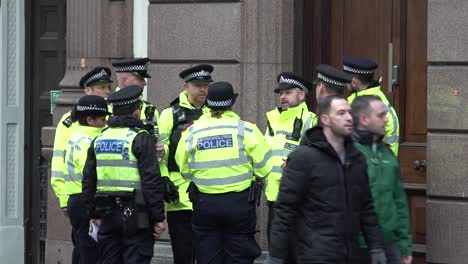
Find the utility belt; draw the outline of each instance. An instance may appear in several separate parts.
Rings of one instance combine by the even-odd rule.
[[[94,214],[99,218],[103,218],[115,211],[120,211],[123,223],[131,228],[141,229],[151,227],[148,214],[141,190],[137,189],[132,192],[116,191],[118,192],[99,192],[95,194],[95,207]]]
[[[260,205],[261,197],[264,184],[264,183],[263,179],[256,179],[256,180],[252,182],[249,188],[243,191],[243,192],[247,192],[248,190],[248,197],[247,202],[250,203],[254,203],[258,206]],[[196,185],[192,182],[191,182],[187,190],[188,195],[189,193],[189,198],[192,203],[195,203],[200,192],[199,191]]]

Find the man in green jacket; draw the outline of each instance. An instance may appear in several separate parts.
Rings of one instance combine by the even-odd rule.
[[[360,150],[367,160],[369,182],[374,200],[374,204],[377,215],[384,234],[386,255],[388,264],[408,264],[412,262],[412,247],[409,219],[409,213],[406,196],[400,178],[400,170],[398,161],[387,144],[382,141],[385,134],[385,127],[388,121],[387,115],[388,109],[378,96],[370,95],[358,96],[353,102],[352,107],[352,112],[354,125],[353,140],[354,138],[356,148]]]

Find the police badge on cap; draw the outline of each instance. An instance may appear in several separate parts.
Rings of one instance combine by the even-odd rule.
[[[143,78],[151,78],[147,71],[149,66],[149,58],[133,58],[135,59],[130,59],[112,60],[112,64],[114,68],[117,73],[122,72],[127,72],[135,74]]]
[[[98,66],[99,67],[95,67],[89,71],[81,78],[79,83],[80,87],[84,89],[86,87],[92,86],[93,84],[101,82],[108,83],[110,83],[114,82],[110,79],[111,77],[111,71],[108,67],[104,67]]]
[[[183,79],[185,82],[189,82],[208,83],[213,82],[211,75],[213,71],[213,66],[212,66],[208,64],[202,64],[187,69],[183,71],[179,74],[179,77]]]
[[[275,93],[279,93],[281,89],[282,90],[286,89],[297,88],[305,92],[306,94],[311,89],[312,85],[312,84],[297,74],[296,74],[292,72],[283,72],[279,74],[277,78],[278,86],[274,91]]]

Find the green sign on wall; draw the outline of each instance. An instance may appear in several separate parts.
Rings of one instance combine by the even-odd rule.
[[[50,111],[52,115],[53,113],[53,111],[56,106],[55,101],[58,96],[62,94],[62,91],[60,90],[51,90],[50,93]]]

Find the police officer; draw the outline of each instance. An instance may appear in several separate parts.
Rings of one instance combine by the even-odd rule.
[[[208,87],[207,105],[212,111],[203,115],[184,131],[176,153],[176,161],[183,176],[192,181],[189,191],[190,197],[193,204],[193,216],[192,225],[195,244],[195,252],[197,263],[203,264],[232,263],[252,263],[261,253],[254,236],[256,223],[255,198],[259,193],[249,195],[250,187],[254,181],[255,177],[266,177],[271,169],[270,154],[270,147],[256,125],[242,120],[231,109],[237,97],[230,83],[224,82],[215,82]]]
[[[388,108],[387,119],[388,117],[388,122],[385,128],[384,142],[390,145],[392,151],[397,157],[399,146],[399,121],[396,112],[385,95],[381,90],[379,81],[374,80],[374,73],[378,66],[375,62],[366,58],[345,56],[343,59],[343,70],[352,75],[352,80],[351,84],[353,92],[348,98],[349,103],[351,104],[357,96],[368,95],[374,95],[379,97]]]
[[[51,165],[51,185],[59,201],[59,205],[64,213],[65,216],[68,217],[67,208],[67,203],[70,195],[68,186],[69,182],[65,176],[63,171],[67,171],[65,146],[67,146],[70,134],[72,133],[77,124],[71,117],[71,111],[63,115],[57,125],[55,134],[53,150],[53,155]],[[111,72],[109,68],[105,67],[95,67],[89,71],[80,79],[79,84],[86,95],[94,95],[106,98],[111,92]],[[79,252],[76,246],[72,254],[72,263],[74,264],[79,263]],[[75,235],[72,229],[72,241],[75,241]]]
[[[159,121],[160,143],[166,146],[168,150],[168,154],[161,163],[161,171],[167,184],[166,196],[165,196],[168,225],[174,259],[174,264],[186,264],[194,262],[192,239],[192,229],[191,225],[192,213],[192,205],[188,197],[187,190],[189,183],[181,175],[178,167],[174,159],[176,150],[183,130],[192,122],[197,119],[204,113],[209,112],[209,108],[205,106],[206,99],[208,88],[208,84],[213,81],[211,75],[213,68],[211,65],[204,64],[188,68],[180,73],[179,77],[185,81],[184,85],[184,89],[174,101],[170,105],[170,107],[162,111]],[[170,188],[173,183],[174,187]]]
[[[313,112],[309,111],[305,99],[310,89],[312,89],[312,84],[293,72],[283,72],[278,75],[277,79],[278,85],[273,92],[280,94],[280,102],[281,106],[266,113],[267,119],[267,130],[265,134],[265,138],[272,148],[272,157],[274,164],[272,171],[266,179],[266,187],[265,192],[269,208],[267,230],[269,237],[269,229],[273,215],[273,204],[277,198],[282,172],[281,166],[288,155],[292,151],[298,146],[301,136],[307,129],[311,128],[315,115]]]
[[[152,78],[147,71],[150,63],[149,58],[132,58],[130,59],[126,59],[112,60],[112,64],[116,73],[117,78],[118,86],[116,90],[124,89],[130,86],[139,86],[143,87],[147,85],[145,78]],[[155,106],[149,102],[142,100],[141,119],[146,126],[146,128],[150,133],[154,134],[155,138],[159,137],[158,126],[157,127],[159,114]]]
[[[110,114],[107,107],[107,103],[104,98],[94,95],[86,95],[80,99],[71,114],[72,121],[78,123],[68,136],[69,139],[65,147],[65,170],[63,171],[64,179],[66,182],[64,190],[69,197],[67,204],[67,210],[74,235],[74,244],[79,254],[79,263],[88,263],[90,264],[97,263],[98,258],[98,254],[96,242],[88,235],[89,223],[89,219],[86,215],[83,196],[81,193],[82,189],[81,181],[83,168],[87,157],[87,151],[92,140],[101,133],[106,124],[106,115]]]
[[[349,78],[346,74],[340,71],[329,65],[321,64],[316,67],[317,74],[317,78],[314,82],[316,89],[316,96],[317,102],[322,101],[325,97],[329,96],[334,95],[344,96],[346,85],[348,85],[347,81]]]
[[[83,173],[83,192],[85,196],[89,213],[99,227],[97,235],[100,258],[99,263],[150,263],[153,255],[154,240],[164,231],[164,209],[162,183],[154,145],[154,139],[144,128],[143,123],[140,119],[141,95],[144,87],[136,86],[131,86],[109,96],[108,101],[113,107],[113,115],[109,119],[108,124],[109,128],[96,138],[88,150],[88,156]],[[153,228],[155,233],[153,237]]]

